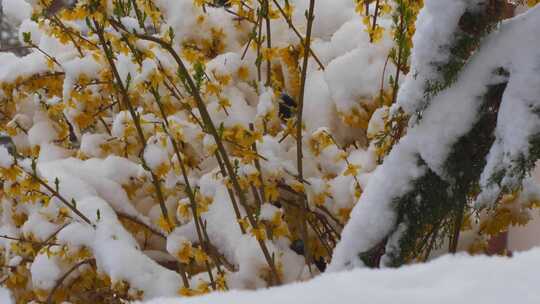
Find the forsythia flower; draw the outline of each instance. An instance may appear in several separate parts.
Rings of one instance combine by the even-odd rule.
[[[348,164],[347,168],[343,174],[343,175],[348,176],[357,176],[359,172],[360,167],[357,165],[352,164]]]
[[[532,7],[540,3],[540,0],[527,0],[527,3],[529,7]]]
[[[167,219],[162,215],[161,215],[158,222],[158,226],[166,232],[169,233],[173,230],[174,227],[169,218],[169,220]]]

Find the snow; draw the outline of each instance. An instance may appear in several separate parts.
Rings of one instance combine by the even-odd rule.
[[[8,168],[12,166],[14,162],[14,158],[13,157],[5,146],[1,145],[0,148],[0,168]]]
[[[359,101],[369,104],[377,97],[381,89],[381,79],[385,90],[388,86],[390,73],[386,73],[386,77],[383,79],[382,74],[384,70],[386,59],[386,55],[392,46],[392,41],[390,36],[386,34],[381,42],[374,44],[370,44],[365,42],[358,45],[366,45],[366,47],[358,47],[331,61],[328,65],[325,72],[325,76],[330,92],[339,112],[348,113]],[[396,68],[389,62],[386,69],[390,72]]]
[[[38,118],[39,122],[35,123],[32,127],[28,132],[28,140],[32,146],[38,146],[52,142],[57,136],[57,133],[50,121],[48,119],[44,119]]]
[[[24,0],[2,0],[1,4],[3,9],[3,13],[11,20],[16,23],[21,23],[22,21],[31,17],[32,9],[31,5]]]
[[[351,213],[351,218],[342,232],[342,236],[333,253],[332,262],[327,270],[334,271],[362,266],[363,264],[358,257],[358,253],[368,250],[388,234],[396,220],[396,215],[392,205],[392,199],[410,190],[412,186],[410,182],[424,174],[426,168],[419,168],[417,164],[416,147],[401,140],[394,148],[385,160],[384,164],[376,169],[369,181],[361,198]]]
[[[7,289],[3,287],[0,287],[0,302],[6,304],[13,304],[14,302],[13,298],[10,291]]]
[[[416,23],[416,31],[413,40],[414,47],[411,56],[411,70],[401,88],[398,95],[398,104],[404,109],[406,113],[411,114],[418,110],[428,102],[424,96],[428,83],[441,81],[443,76],[438,73],[437,67],[447,62],[451,56],[449,47],[454,43],[456,32],[457,32],[460,18],[466,11],[471,10],[482,2],[478,0],[457,0],[453,1],[439,0],[428,0],[419,14]]]
[[[54,287],[55,283],[62,275],[62,270],[58,265],[58,257],[50,255],[46,253],[42,253],[37,255],[34,261],[31,266],[30,270],[32,275],[32,283],[34,287],[43,290],[50,290]],[[54,249],[59,249],[59,247],[54,247],[52,251],[54,252]]]
[[[270,91],[266,91],[259,97],[259,101],[257,107],[257,116],[263,117],[269,114],[273,110],[274,106],[272,100],[272,95]]]
[[[325,79],[325,73],[322,71],[316,71],[307,77],[306,86],[305,99],[309,101],[304,105],[304,114],[310,118],[305,121],[307,131],[311,133],[323,127],[330,129],[335,127],[335,123],[333,117],[337,116],[336,106],[333,104],[327,101],[331,99],[330,92],[328,85]]]
[[[497,126],[495,132],[496,139],[488,156],[486,167],[481,178],[481,185],[484,189],[477,202],[479,206],[491,205],[499,194],[503,187],[514,189],[518,188],[522,178],[522,170],[519,166],[521,161],[529,159],[530,142],[537,136],[540,124],[537,112],[540,106],[540,51],[540,40],[532,34],[537,29],[540,10],[536,7],[527,13],[516,18],[515,22],[506,24],[501,33],[505,38],[501,39],[498,48],[507,52],[492,57],[492,61],[501,63],[509,72],[510,76],[506,89],[503,95],[498,117]],[[491,181],[492,177],[500,171],[505,172],[500,184],[498,185]],[[517,48],[515,43],[522,43],[531,47],[523,48]]]
[[[101,157],[103,153],[101,146],[103,144],[111,137],[106,134],[98,134],[84,133],[81,139],[81,144],[80,151],[89,157]]]
[[[329,269],[334,271],[363,265],[357,254],[369,250],[394,230],[396,216],[393,206],[393,199],[402,196],[411,190],[412,182],[424,174],[425,170],[429,168],[443,178],[447,178],[443,165],[453,144],[470,130],[475,121],[481,104],[479,98],[485,94],[489,85],[496,84],[501,81],[494,73],[498,67],[502,66],[510,70],[510,80],[517,74],[517,78],[509,84],[525,94],[522,102],[527,105],[534,101],[530,99],[538,89],[538,85],[526,86],[519,80],[525,77],[535,81],[538,76],[532,73],[535,69],[534,64],[531,69],[529,64],[539,58],[540,41],[535,35],[540,17],[540,7],[535,7],[527,13],[502,24],[498,30],[485,39],[483,46],[463,69],[458,81],[454,85],[440,93],[431,100],[430,105],[425,111],[421,122],[408,130],[408,134],[395,146],[382,165],[376,169],[342,234],[342,239],[335,249],[332,262]],[[502,129],[508,125],[513,137],[528,138],[532,128],[538,125],[535,120],[528,121],[525,129],[513,129],[517,124],[514,109],[523,107],[507,97],[515,90],[510,90],[503,98],[503,106],[499,120],[503,119]],[[483,180],[494,172],[491,168],[500,163],[495,159],[493,150],[488,157],[487,174],[483,173]],[[420,157],[426,163],[426,167],[417,165]],[[493,200],[499,192],[491,191],[489,197]],[[525,54],[521,45],[532,45]],[[512,111],[508,110],[508,114],[504,113],[505,107],[512,107]],[[500,149],[498,145],[494,145],[494,150]],[[497,135],[501,134],[501,130],[497,128]],[[519,151],[523,151],[523,147],[518,146]],[[517,52],[524,56],[515,56]]]
[[[0,60],[3,64],[3,67],[0,72],[0,80],[7,82],[13,81],[19,76],[28,76],[43,73],[47,71],[46,59],[45,56],[40,53],[31,53],[21,58],[17,58],[14,54],[8,53],[0,54]]]
[[[277,214],[279,214],[279,208],[276,207],[268,203],[266,203],[261,206],[260,215],[260,219],[263,220],[271,221],[276,215]]]
[[[149,144],[151,145],[147,145],[144,151],[144,159],[149,168],[155,172],[159,167],[167,163],[169,158],[167,152],[160,148],[159,145],[153,144]]]
[[[131,234],[125,230],[118,220],[115,213],[105,201],[95,196],[87,196],[83,199],[78,201],[78,209],[96,224],[96,228],[76,223],[72,223],[58,234],[58,240],[63,243],[78,246],[84,245],[92,250],[97,264],[98,270],[107,273],[111,278],[112,282],[127,281],[131,287],[144,292],[145,298],[149,299],[166,295],[175,295],[180,285],[180,275],[161,266],[140,251],[137,243]]]
[[[33,237],[39,241],[45,241],[57,230],[57,226],[47,220],[46,216],[39,213],[33,213],[24,224],[22,228],[23,234],[28,237]]]
[[[92,56],[87,56],[82,58],[77,58],[67,61],[62,64],[65,74],[65,78],[63,88],[63,96],[64,100],[71,100],[71,92],[75,83],[79,77],[84,76],[89,80],[97,78],[98,74],[102,67],[95,60]]]
[[[320,37],[323,39],[328,39],[334,33],[335,33],[342,24],[354,18],[358,18],[354,11],[354,2],[346,0],[334,0],[330,1],[315,1],[315,10],[314,14],[318,21],[314,23],[313,30],[313,35],[316,37]],[[305,12],[308,10],[310,1],[308,0],[298,0],[293,3],[295,8],[293,18],[294,24],[305,24]],[[305,32],[305,28],[299,28],[299,32]]]
[[[94,196],[98,195],[104,199],[117,210],[140,219],[144,222],[149,221],[144,217],[142,217],[133,205],[125,191],[120,185],[126,184],[133,178],[138,177],[141,169],[140,166],[120,157],[110,156],[105,159],[91,159],[86,161],[82,161],[74,158],[70,158],[38,164],[38,169],[53,187],[54,180],[58,177],[60,192],[69,200],[73,199],[78,200],[83,199],[87,196]]]
[[[408,266],[397,269],[383,269],[379,270],[359,269],[343,272],[325,274],[310,281],[281,287],[257,291],[233,291],[225,293],[216,293],[204,296],[186,299],[159,299],[146,302],[144,304],[172,304],[235,303],[239,304],[258,303],[295,303],[311,303],[315,304],[332,303],[340,303],[347,304],[362,301],[370,303],[392,303],[415,304],[432,303],[449,304],[466,302],[479,304],[510,303],[534,304],[540,302],[540,293],[537,287],[537,276],[536,269],[540,260],[540,248],[517,254],[512,258],[458,255],[454,256],[445,256],[426,264]]]

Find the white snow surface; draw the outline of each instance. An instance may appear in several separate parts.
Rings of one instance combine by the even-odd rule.
[[[20,23],[24,20],[30,18],[32,12],[32,8],[30,4],[23,0],[2,0],[1,2],[4,12],[10,21],[16,24]]]
[[[292,304],[363,303],[389,303],[414,304],[434,303],[443,304],[466,303],[484,304],[509,303],[531,304],[540,302],[540,291],[538,287],[538,277],[536,269],[540,266],[540,248],[517,254],[512,258],[476,256],[472,257],[462,254],[454,256],[444,256],[429,263],[407,266],[397,269],[385,269],[377,270],[365,269],[325,274],[307,282],[292,284],[277,288],[255,291],[233,291],[225,293],[216,293],[200,297],[185,299],[158,299],[145,302],[145,304],[203,304],[207,303],[218,304],[223,303],[248,304],[257,303],[261,304],[272,303]]]
[[[5,304],[10,304],[14,303],[14,301],[10,291],[7,289],[3,287],[0,287],[0,303]]]
[[[0,146],[0,168],[8,168],[12,165],[14,161],[13,156],[9,153],[7,148],[3,146]]]

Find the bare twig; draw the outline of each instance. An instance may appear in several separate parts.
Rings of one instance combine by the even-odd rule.
[[[302,69],[301,80],[300,95],[298,100],[296,128],[297,158],[298,179],[303,182],[304,178],[303,173],[303,146],[302,142],[303,120],[303,111],[308,64],[310,52],[309,53],[310,48],[312,29],[314,18],[314,14],[315,0],[310,0],[310,5],[306,16],[307,18],[307,26],[306,37],[304,41],[304,55]],[[302,232],[304,241],[303,241],[306,264],[311,268],[311,255],[309,251],[308,219],[308,215],[309,207],[307,199],[303,199],[305,212],[302,213]]]
[[[311,55],[318,65],[321,70],[325,70],[325,68],[321,61],[310,47],[306,46],[305,40],[304,38],[296,28],[292,22],[292,21],[287,15],[283,9],[276,0],[272,0],[278,9],[289,26],[300,40],[303,46],[308,49]]]
[[[49,294],[46,301],[47,304],[52,304],[53,302],[53,297],[59,287],[61,286],[68,276],[80,267],[86,264],[87,264],[91,263],[95,261],[94,259],[88,259],[80,262],[71,267],[63,276],[58,279],[55,285]]]

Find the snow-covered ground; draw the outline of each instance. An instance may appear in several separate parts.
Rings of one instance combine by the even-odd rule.
[[[255,303],[262,304],[271,303],[290,304],[367,303],[392,303],[409,304],[436,303],[440,304],[471,303],[479,304],[514,303],[540,303],[540,290],[537,286],[540,282],[537,270],[540,265],[540,247],[527,252],[519,253],[512,258],[475,256],[471,257],[465,255],[445,256],[426,264],[419,264],[396,269],[384,269],[380,270],[358,269],[352,271],[326,274],[308,282],[298,283],[276,288],[251,292],[245,291],[233,291],[226,293],[216,293],[200,297],[185,299],[157,299],[144,304],[200,304],[207,303],[218,304],[222,303],[249,304]]]

